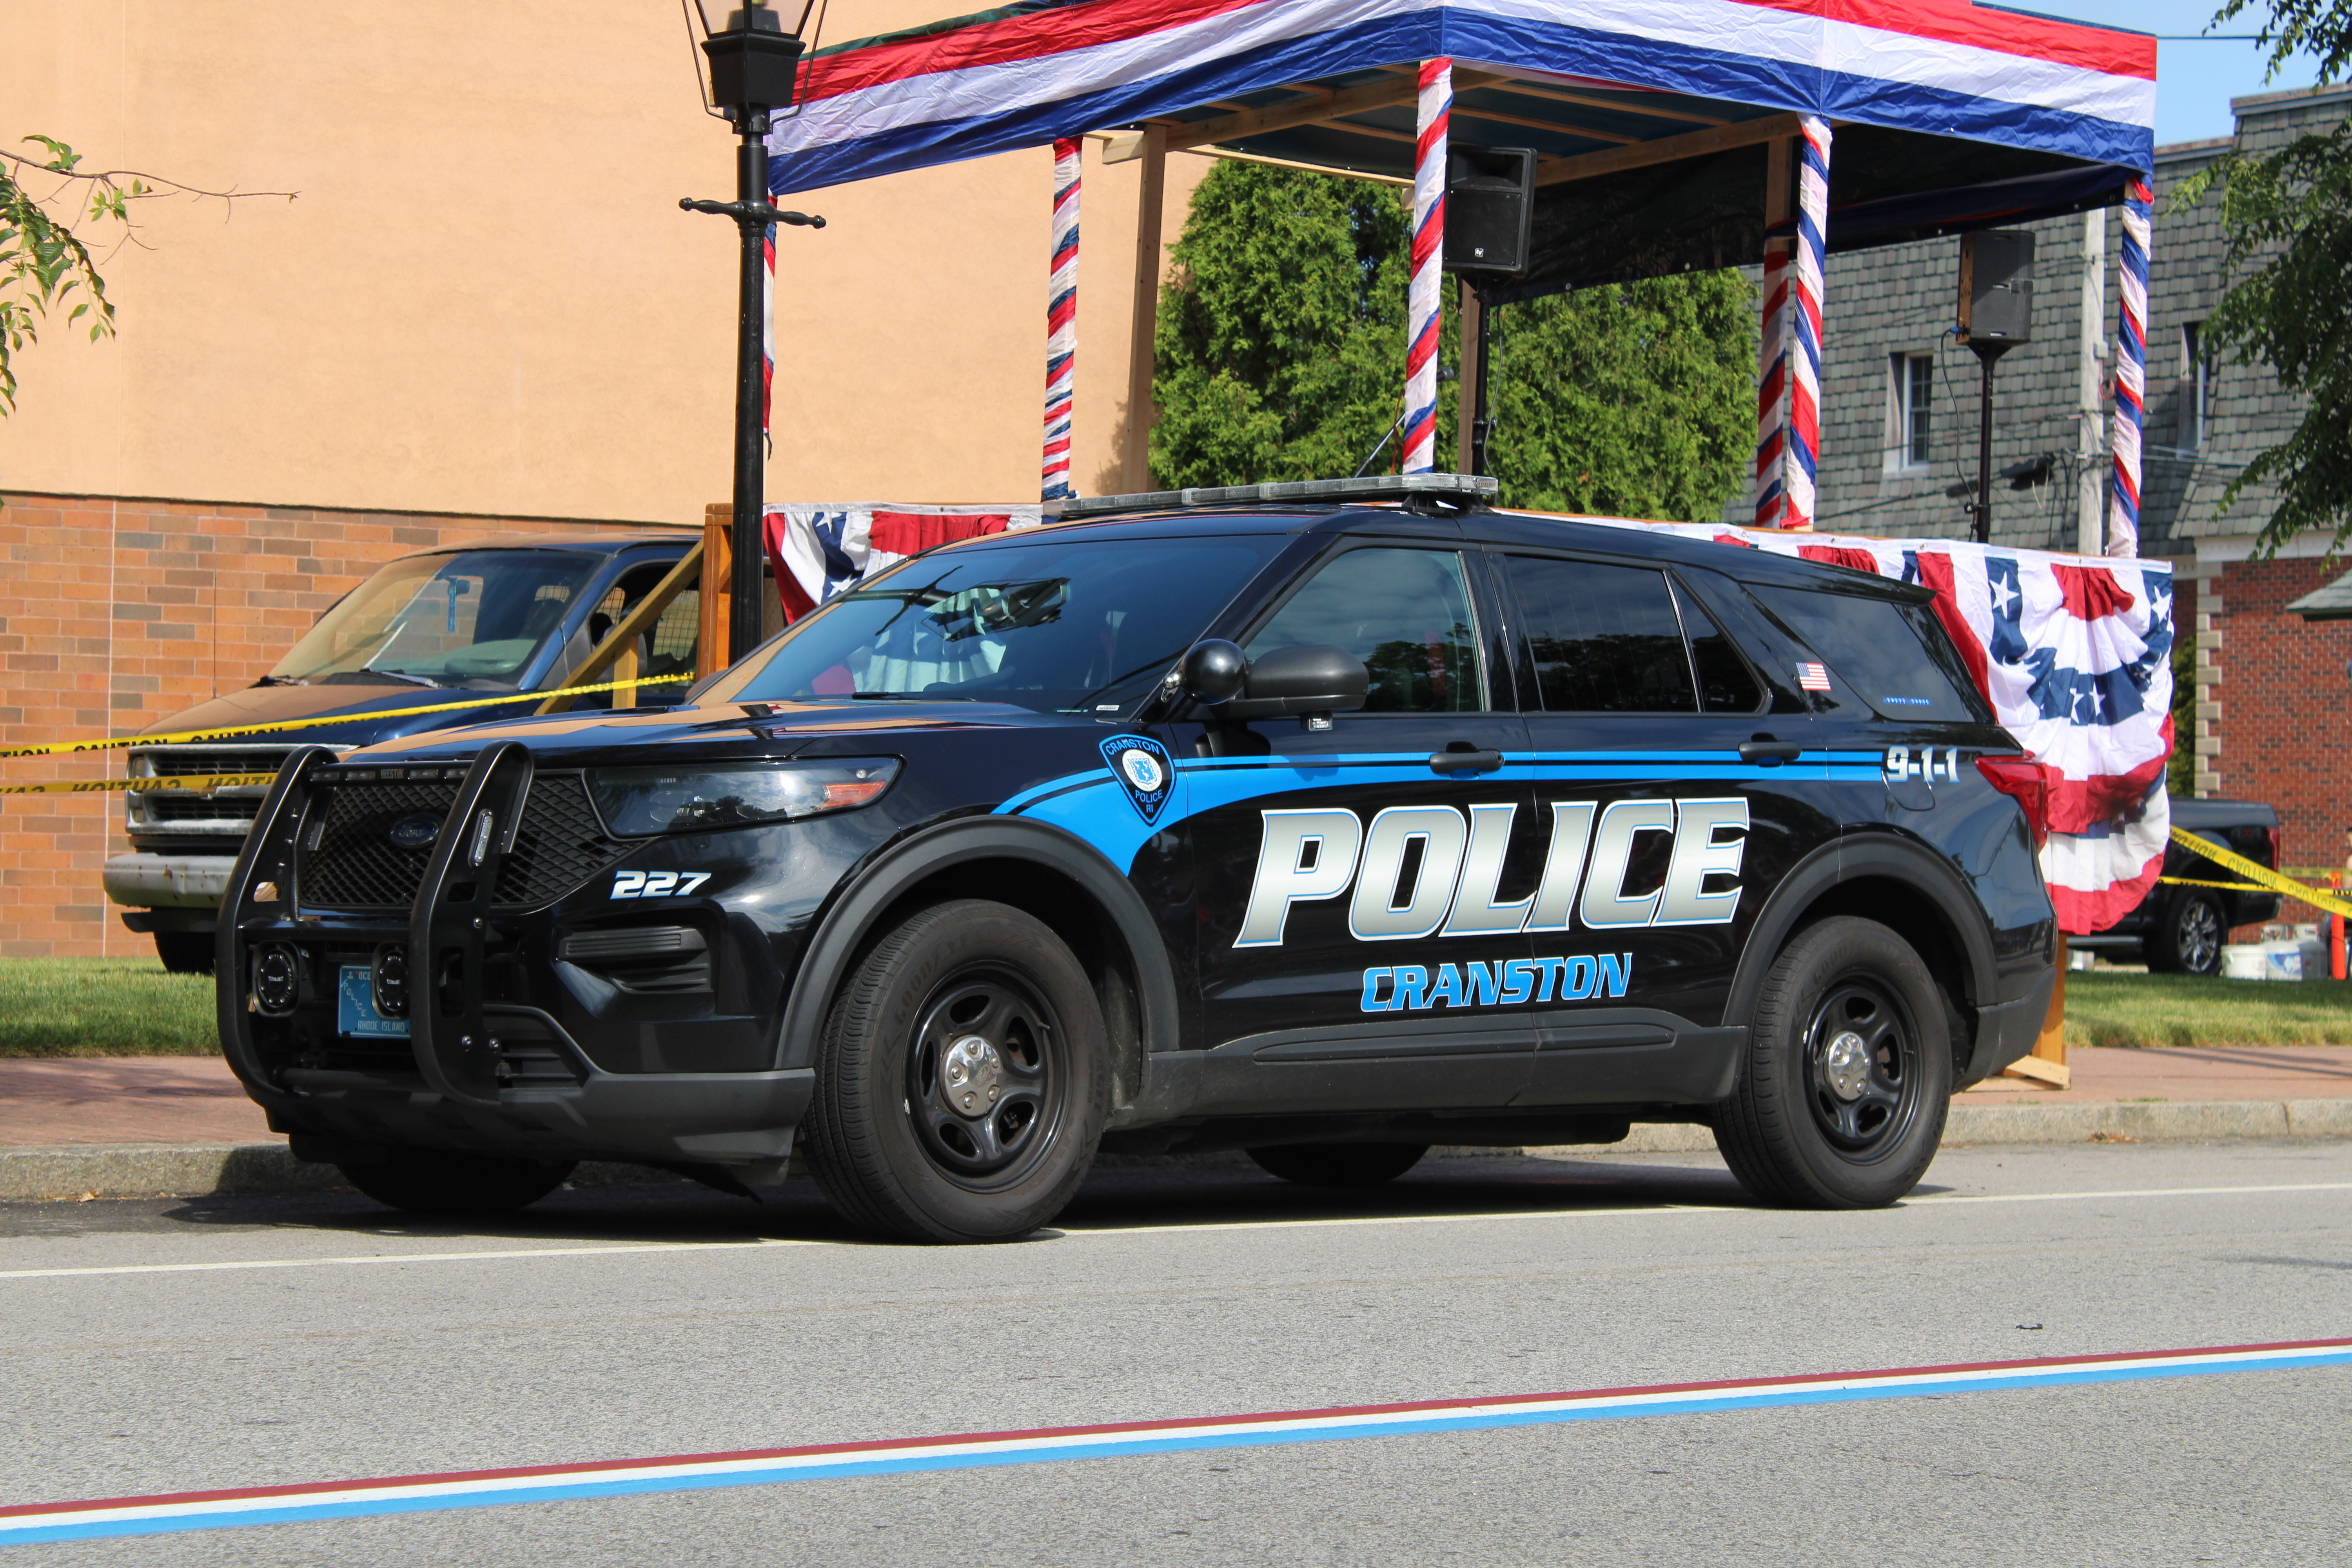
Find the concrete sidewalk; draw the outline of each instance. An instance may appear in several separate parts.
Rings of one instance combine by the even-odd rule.
[[[45,1198],[163,1196],[326,1190],[339,1184],[338,1172],[295,1162],[219,1058],[0,1058],[0,1202]],[[2248,1047],[2129,1049],[2081,1047],[2069,1052],[2074,1086],[2063,1091],[2022,1079],[2000,1079],[1957,1097],[1947,1130],[1947,1144],[1973,1144],[2352,1136],[2352,1047]],[[1683,1124],[1644,1124],[1622,1144],[1592,1146],[1592,1152],[1708,1152],[1714,1145],[1706,1129]],[[583,1166],[579,1184],[671,1178],[632,1166]]]

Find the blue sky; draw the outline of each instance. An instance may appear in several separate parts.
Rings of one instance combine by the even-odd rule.
[[[2306,58],[2292,63],[2274,82],[2264,83],[2267,51],[2252,41],[2159,42],[2156,138],[2158,144],[2228,136],[2234,129],[2228,103],[2232,97],[2313,85],[2317,80],[2316,64]],[[2016,8],[2164,36],[2202,34],[2219,8],[2219,0],[2015,0]],[[2258,5],[2214,31],[2233,34],[2257,34],[2268,10]]]

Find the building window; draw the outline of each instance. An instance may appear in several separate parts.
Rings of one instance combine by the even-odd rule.
[[[2210,348],[2201,322],[2187,322],[2182,329],[2183,367],[2180,446],[2189,449],[2201,448],[2206,443],[2211,422],[2214,374]]]
[[[1894,354],[1890,361],[1891,413],[1890,468],[1921,469],[1929,466],[1931,448],[1931,398],[1934,362],[1932,354]]]

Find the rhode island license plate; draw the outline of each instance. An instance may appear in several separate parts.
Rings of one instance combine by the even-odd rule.
[[[372,969],[363,965],[345,965],[339,968],[338,1004],[338,1029],[343,1036],[406,1038],[410,1033],[407,1019],[386,1017],[378,1011],[374,1003]]]

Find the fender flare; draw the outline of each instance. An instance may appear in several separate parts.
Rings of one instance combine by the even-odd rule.
[[[982,859],[1011,858],[1029,861],[1066,877],[1086,890],[1110,914],[1118,938],[1126,947],[1136,983],[1143,1075],[1148,1081],[1153,1053],[1177,1050],[1181,1030],[1178,990],[1163,939],[1148,908],[1127,877],[1095,847],[1062,828],[1020,817],[992,816],[960,819],[921,830],[892,847],[854,876],[819,921],[791,981],[780,1026],[777,1064],[781,1068],[811,1067],[826,1013],[855,957],[887,910],[918,882],[956,865]],[[1145,1102],[1149,1081],[1136,1085],[1136,1103]]]
[[[1851,834],[1808,855],[1783,878],[1768,900],[1745,945],[1726,1005],[1724,1024],[1745,1026],[1750,1023],[1763,981],[1785,947],[1805,909],[1840,884],[1875,875],[1908,883],[1931,903],[1955,938],[1965,971],[1967,994],[1953,1001],[1963,1009],[1979,1006],[1997,994],[1998,972],[1990,932],[1973,890],[1948,862],[1910,840],[1885,834]]]

